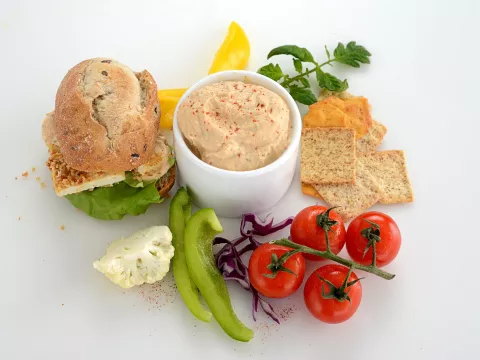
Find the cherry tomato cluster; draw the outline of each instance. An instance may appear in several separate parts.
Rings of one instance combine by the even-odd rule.
[[[346,230],[342,219],[335,211],[324,206],[315,205],[305,208],[296,215],[291,226],[290,233],[293,242],[320,251],[330,250],[333,254],[338,254],[345,245],[350,258],[358,264],[382,267],[394,260],[400,250],[401,238],[399,229],[392,217],[379,212],[367,212],[353,219]],[[304,287],[304,299],[306,306],[313,316],[326,323],[338,323],[348,320],[358,309],[362,296],[362,287],[358,277],[351,268],[338,264],[328,264],[318,268],[308,278]],[[284,298],[296,292],[303,282],[306,267],[305,260],[318,262],[325,261],[322,257],[310,254],[303,254],[299,251],[284,246],[267,243],[260,246],[253,253],[249,262],[248,273],[251,284],[260,293],[269,298]]]

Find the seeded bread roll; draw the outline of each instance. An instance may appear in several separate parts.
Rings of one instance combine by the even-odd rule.
[[[74,169],[88,172],[99,171],[109,172],[130,170],[138,167],[150,159],[153,152],[158,129],[160,113],[156,84],[150,73],[145,70],[137,74],[126,66],[112,59],[95,58],[81,62],[70,70],[64,78],[57,92],[54,115],[57,139],[66,163]]]

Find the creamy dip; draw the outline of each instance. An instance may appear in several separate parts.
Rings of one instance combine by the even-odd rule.
[[[286,103],[279,95],[259,85],[245,83],[240,81],[226,81],[207,85],[191,93],[189,97],[181,104],[178,110],[178,125],[189,148],[203,161],[213,166],[223,169],[237,171],[244,171],[257,169],[265,166],[278,159],[289,145],[291,134],[290,112]]]

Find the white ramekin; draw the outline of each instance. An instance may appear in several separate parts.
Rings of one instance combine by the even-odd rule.
[[[282,86],[270,79],[257,73],[248,71],[224,71],[207,76],[189,88],[180,99],[174,113],[173,132],[179,184],[188,187],[192,193],[194,203],[201,208],[208,207],[214,209],[217,215],[225,217],[237,217],[248,212],[258,213],[273,207],[286,193],[294,176],[301,135],[301,116],[294,100]],[[291,142],[286,150],[276,161],[259,169],[248,171],[233,171],[216,168],[204,162],[194,155],[187,146],[179,128],[177,117],[179,106],[192,92],[208,84],[229,80],[242,81],[260,85],[280,95],[286,102],[290,111],[290,117],[293,127]]]

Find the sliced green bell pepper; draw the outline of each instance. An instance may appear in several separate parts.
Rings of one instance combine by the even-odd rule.
[[[225,281],[222,276],[216,265],[213,252],[213,240],[217,234],[224,231],[213,209],[206,208],[198,211],[193,215],[187,223],[185,231],[185,252],[186,260],[190,275],[209,307],[217,321],[226,333],[234,339],[246,342],[252,339],[254,334],[252,330],[245,326],[238,318],[233,310]]]
[[[198,289],[189,274],[185,257],[184,244],[184,233],[187,222],[191,215],[191,199],[185,188],[181,187],[177,192],[171,202],[169,212],[169,226],[172,233],[172,245],[174,246],[175,252],[172,262],[172,266],[174,279],[179,292],[183,300],[187,307],[196,318],[205,322],[209,322],[212,317],[212,313],[206,310],[200,302]]]

